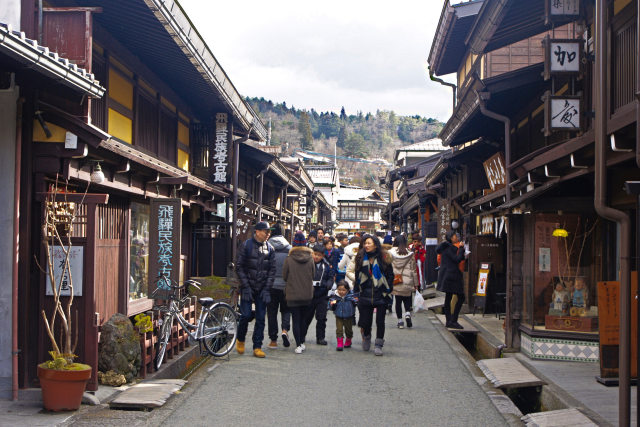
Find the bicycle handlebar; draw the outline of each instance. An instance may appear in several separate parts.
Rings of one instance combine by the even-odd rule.
[[[189,279],[183,282],[183,285],[179,285],[176,281],[162,274],[156,277],[154,283],[158,284],[162,279],[169,288],[169,289],[162,289],[165,290],[172,290],[174,291],[186,288],[188,294],[190,284],[194,286],[199,290],[201,290],[201,283],[191,279]],[[157,286],[151,295],[154,296],[161,288]]]

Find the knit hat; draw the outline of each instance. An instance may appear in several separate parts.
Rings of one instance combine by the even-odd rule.
[[[391,235],[387,235],[384,237],[383,244],[387,244],[391,245],[393,242],[392,236]]]
[[[307,242],[305,237],[303,233],[301,232],[296,232],[293,239],[292,246],[305,246]]]

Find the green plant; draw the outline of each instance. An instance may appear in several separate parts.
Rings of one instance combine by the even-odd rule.
[[[147,332],[151,332],[153,329],[153,325],[150,316],[140,313],[134,317],[135,325],[134,325],[141,334],[143,334]]]

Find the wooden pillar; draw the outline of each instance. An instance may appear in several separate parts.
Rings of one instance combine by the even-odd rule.
[[[97,377],[98,365],[98,315],[96,314],[95,285],[96,250],[97,232],[97,204],[90,202],[87,206],[87,240],[85,251],[85,280],[83,292],[84,308],[84,316],[85,324],[83,326],[85,358],[84,362],[92,367],[92,374],[87,386],[87,391],[94,391],[98,389]]]

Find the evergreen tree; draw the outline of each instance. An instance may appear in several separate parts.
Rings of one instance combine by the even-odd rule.
[[[301,111],[300,117],[298,125],[298,129],[301,136],[300,137],[301,147],[304,149],[309,150],[313,149],[313,140],[310,123],[309,122],[309,114],[305,111]]]
[[[342,125],[339,132],[337,141],[336,143],[337,147],[344,148],[346,137],[346,125]]]
[[[340,119],[344,121],[347,117],[344,106],[341,109],[340,115]]]
[[[367,156],[368,152],[366,145],[366,142],[363,136],[357,133],[351,133],[345,141],[344,146],[344,151],[347,156],[363,158]]]

